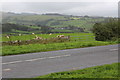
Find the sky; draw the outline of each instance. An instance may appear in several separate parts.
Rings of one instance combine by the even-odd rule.
[[[72,15],[84,16],[85,15],[94,16],[98,16],[113,17],[117,17],[118,15],[118,0],[83,0],[85,1],[81,0],[55,0],[57,1],[53,0],[44,0],[44,3],[43,0],[28,0],[30,1],[24,0],[4,0],[0,3],[2,3],[2,6],[1,11],[7,12],[24,13],[35,13],[39,14],[52,13],[56,13]]]

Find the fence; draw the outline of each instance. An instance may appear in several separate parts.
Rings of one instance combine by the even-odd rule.
[[[71,40],[74,41],[94,41],[95,40],[95,36],[91,35],[84,35],[80,36],[71,36]]]

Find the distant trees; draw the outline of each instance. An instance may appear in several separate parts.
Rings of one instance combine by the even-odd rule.
[[[37,25],[40,27],[41,27],[41,31],[42,33],[46,33],[46,34],[51,32],[51,28],[49,26],[43,25],[45,26],[41,25]]]
[[[5,32],[12,32],[12,30],[16,30],[27,31],[32,31],[37,30],[23,25],[22,25],[10,23],[5,23],[3,24],[2,25],[2,30],[3,34]]]
[[[119,38],[120,38],[120,24],[118,24],[118,20],[116,19],[110,19],[108,22],[104,23],[98,23],[94,24],[93,29],[94,30],[92,30],[95,35],[95,39],[99,41],[103,41],[112,40],[114,39],[115,40]]]
[[[26,27],[16,24],[9,23],[5,23],[3,24],[2,25],[2,32],[11,32],[14,28],[16,30],[20,30],[27,31],[28,29],[28,27]]]

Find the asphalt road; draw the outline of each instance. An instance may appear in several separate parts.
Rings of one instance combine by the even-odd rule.
[[[50,73],[63,71],[79,69],[87,67],[95,66],[97,65],[108,64],[116,62],[118,62],[118,45],[109,45],[107,46],[101,46],[93,47],[83,48],[71,49],[55,51],[44,52],[36,53],[25,54],[21,55],[7,56],[2,57],[2,77],[5,78],[30,78],[38,76],[43,75]]]

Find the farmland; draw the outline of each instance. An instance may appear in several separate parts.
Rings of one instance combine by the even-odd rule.
[[[31,34],[27,35],[25,34],[21,34],[21,36],[17,35],[15,36],[11,36],[11,38],[9,39],[5,37],[6,35],[7,34],[3,34],[2,39],[2,41],[7,41],[12,40],[10,41],[21,40],[29,40],[34,38],[35,36],[35,35],[45,38],[50,38],[58,36],[56,35],[61,35],[61,34],[66,36],[71,35],[69,36],[74,36],[70,39],[74,40],[76,36],[76,40],[78,36],[79,39],[83,39],[82,38],[84,39],[88,37],[89,35],[89,38],[93,37],[95,36],[91,33],[57,33],[55,34],[50,35],[48,34],[37,34],[33,35]],[[93,40],[95,40],[93,38],[91,39],[88,39],[92,41]]]
[[[100,79],[106,79],[104,80],[111,79],[109,80],[120,79],[118,73],[119,63],[118,59],[118,55],[120,40],[120,24],[118,15],[114,12],[120,12],[116,9],[117,2],[92,2],[65,2],[52,2],[37,2],[33,2],[29,1],[29,2],[24,1],[24,2],[19,1],[15,2],[11,1],[9,2],[3,1],[2,5],[2,9],[0,12],[1,16],[0,25],[1,30],[0,33],[0,55],[2,59],[2,73],[1,77],[4,79],[17,80],[17,79],[21,80],[22,79],[26,80],[30,79],[32,80],[36,79],[51,80],[65,80],[69,79],[74,80],[78,78],[78,80],[83,79],[81,80],[89,79],[93,80]]]
[[[26,40],[30,40],[34,38],[35,36],[35,35],[39,36],[43,38],[49,39],[53,37],[56,37],[58,35],[63,35],[67,36],[70,35],[71,37],[70,36],[70,41],[64,41],[48,43],[39,43],[31,44],[33,43],[25,45],[24,44],[22,45],[3,45],[2,50],[2,54],[3,56],[8,55],[24,54],[26,53],[39,52],[49,51],[58,50],[68,49],[77,48],[89,47],[94,46],[98,46],[105,45],[114,44],[117,42],[109,42],[95,41],[94,36],[92,33],[65,33],[61,34],[59,33],[57,34],[51,34],[53,35],[45,34],[38,34],[32,35],[33,34],[29,35],[25,35],[17,36],[19,35],[13,36],[12,35],[9,39],[7,38],[6,37],[4,33],[3,35],[3,39],[2,37],[3,42],[6,41],[12,41],[19,40],[23,41]]]
[[[83,32],[91,32],[91,29],[95,23],[101,22],[105,22],[108,18],[101,17],[81,16],[74,16],[70,15],[56,14],[33,14],[29,15],[29,14],[27,15],[23,14],[7,13],[3,13],[3,22],[2,22],[3,24],[8,23],[17,24],[21,25],[25,27],[28,27],[28,30],[24,31],[23,30],[19,30],[15,29],[10,32],[11,34],[11,32],[14,33],[28,33],[33,32],[33,31],[34,29],[36,33],[41,33],[41,26],[48,26],[51,30],[52,33],[60,32],[64,33],[62,32],[69,32],[67,33],[74,32],[81,32],[81,30],[82,29],[85,29],[83,30],[82,31]],[[74,28],[70,28],[71,25]],[[3,33],[7,33],[5,32],[3,31]],[[78,28],[82,28],[80,29]],[[31,30],[32,28],[33,30]]]
[[[101,17],[81,16],[77,16],[58,14],[25,14],[7,13],[3,13],[3,21],[2,28],[3,32],[2,37],[2,54],[0,54],[4,56],[7,55],[12,55],[29,53],[36,52],[50,51],[57,50],[70,49],[74,48],[78,48],[94,46],[99,46],[104,45],[115,44],[118,42],[116,41],[97,41],[95,40],[95,36],[91,32],[94,24],[97,23],[101,22],[105,22],[110,18]],[[70,37],[69,39],[67,38],[65,39],[56,37],[59,35],[64,35],[64,37]],[[35,38],[40,38],[36,40]],[[34,35],[31,33],[35,33]]]

